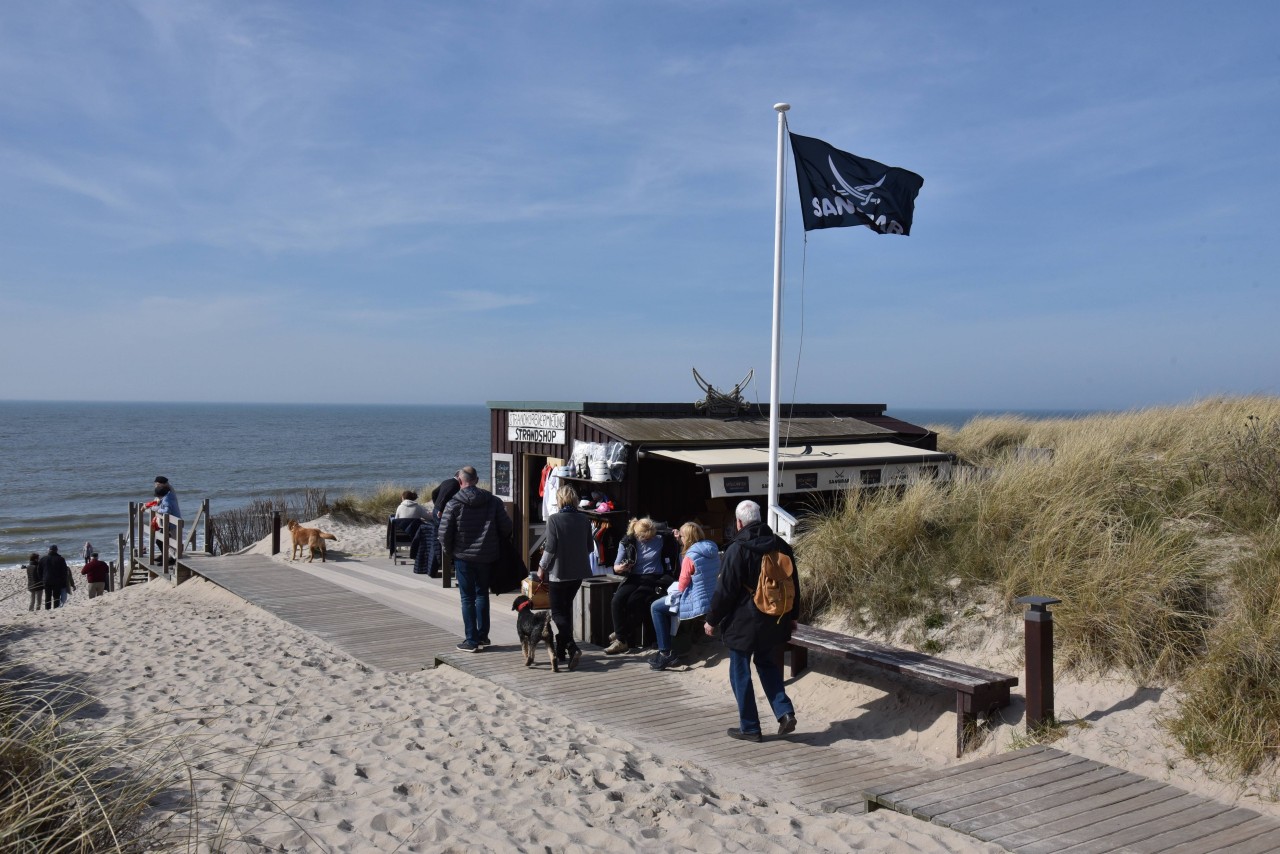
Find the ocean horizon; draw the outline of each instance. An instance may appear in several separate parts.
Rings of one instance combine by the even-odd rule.
[[[32,551],[43,554],[51,543],[76,560],[89,541],[108,559],[115,557],[117,536],[127,530],[129,502],[149,500],[154,476],[166,475],[178,493],[184,518],[194,519],[202,499],[209,499],[214,513],[248,505],[255,499],[279,496],[298,499],[307,489],[325,489],[331,500],[346,494],[365,494],[385,485],[426,491],[464,464],[474,464],[484,477],[489,469],[489,411],[485,405],[186,403],[75,401],[0,401],[0,568],[21,565]],[[959,427],[976,416],[1011,414],[1035,419],[1083,416],[1086,410],[1003,410],[890,407],[887,414],[914,424]]]

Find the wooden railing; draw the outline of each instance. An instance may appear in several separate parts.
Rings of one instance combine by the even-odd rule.
[[[119,567],[121,588],[128,585],[133,567],[141,563],[151,572],[158,571],[151,568],[158,563],[160,573],[170,578],[173,562],[189,552],[198,550],[199,536],[203,531],[204,552],[211,555],[214,551],[213,525],[209,499],[203,499],[196,519],[188,526],[184,519],[160,513],[137,502],[131,502],[129,506],[129,525],[126,545],[125,535],[120,536],[118,546],[120,553]],[[154,519],[156,530],[151,530]]]

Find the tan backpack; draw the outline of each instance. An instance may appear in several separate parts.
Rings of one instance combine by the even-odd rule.
[[[793,610],[795,603],[794,564],[789,556],[777,549],[763,555],[760,573],[753,599],[754,604],[759,611],[767,615],[777,617],[779,621]]]

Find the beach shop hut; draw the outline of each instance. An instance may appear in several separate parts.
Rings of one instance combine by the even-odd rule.
[[[767,413],[750,404],[737,413],[711,415],[705,403],[490,402],[491,485],[513,516],[517,541],[529,555],[537,550],[545,525],[547,481],[558,477],[574,485],[590,503],[588,513],[608,531],[602,541],[609,555],[630,517],[649,516],[675,527],[688,520],[700,521],[720,544],[733,536],[733,510],[738,502],[749,497],[764,505],[767,489],[769,426]],[[835,502],[845,490],[907,484],[922,478],[948,480],[954,457],[937,451],[936,433],[886,415],[883,404],[800,404],[788,407],[782,425],[780,504],[798,517],[817,504]]]

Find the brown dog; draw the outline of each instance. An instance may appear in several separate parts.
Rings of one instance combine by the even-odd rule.
[[[312,562],[318,550],[323,563],[326,561],[326,553],[325,540],[337,540],[336,536],[318,529],[302,527],[296,520],[288,520],[288,526],[293,544],[291,556],[291,560],[297,560],[305,546],[311,551],[307,562]]]

